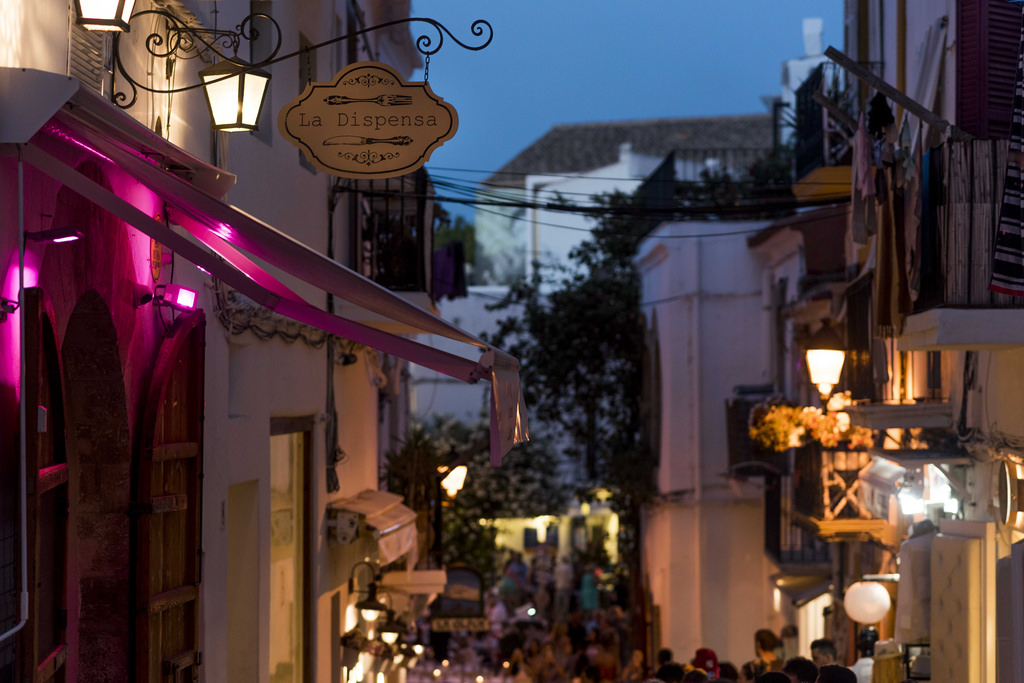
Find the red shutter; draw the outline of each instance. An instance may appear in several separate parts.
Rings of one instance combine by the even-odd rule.
[[[1008,139],[1021,31],[1021,6],[1006,0],[960,0],[958,8],[957,33],[957,125],[975,137]]]
[[[201,550],[201,513],[202,431],[204,384],[204,318],[201,310],[178,317],[158,354],[144,416],[142,451],[139,464],[136,501],[138,545],[137,590],[137,645],[138,681],[171,682],[199,680],[199,598]]]

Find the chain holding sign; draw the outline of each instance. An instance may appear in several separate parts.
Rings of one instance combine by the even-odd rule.
[[[434,150],[453,137],[458,127],[456,109],[434,94],[427,82],[407,83],[389,66],[375,62],[359,62],[339,72],[332,83],[309,83],[301,95],[279,111],[278,126],[282,135],[302,150],[309,162],[326,173],[347,178],[388,178],[407,174],[418,169],[427,161]]]

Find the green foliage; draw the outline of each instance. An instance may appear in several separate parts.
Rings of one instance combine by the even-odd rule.
[[[522,445],[506,456],[500,468],[493,467],[489,460],[489,433],[486,421],[470,425],[446,418],[436,418],[430,425],[413,427],[399,450],[387,454],[382,480],[387,489],[405,497],[405,504],[418,512],[426,519],[432,519],[440,495],[443,506],[442,521],[442,562],[446,565],[467,564],[488,579],[493,578],[497,570],[495,563],[500,556],[496,543],[497,531],[492,520],[499,518],[562,514],[569,502],[569,494],[558,479],[557,459],[545,451],[542,440]],[[467,465],[468,471],[463,489],[453,499],[439,489],[437,467],[447,461],[453,447],[459,462]]]

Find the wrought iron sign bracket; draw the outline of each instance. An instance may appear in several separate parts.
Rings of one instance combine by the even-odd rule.
[[[214,56],[237,67],[234,73],[197,83],[175,88],[154,88],[135,78],[125,66],[120,53],[121,32],[116,33],[113,38],[112,57],[115,70],[115,80],[123,81],[126,86],[119,86],[115,83],[112,100],[119,108],[126,109],[135,105],[139,90],[157,94],[173,94],[196,89],[245,74],[257,72],[275,63],[310,53],[341,41],[357,38],[365,34],[404,24],[427,24],[436,34],[424,32],[415,39],[416,49],[428,59],[439,51],[447,37],[466,50],[479,51],[488,46],[493,38],[493,28],[487,20],[479,19],[471,24],[470,31],[481,43],[472,45],[462,41],[440,22],[431,18],[412,17],[386,22],[334,37],[302,49],[278,56],[283,41],[280,25],[269,15],[258,13],[248,15],[231,31],[191,26],[166,10],[152,9],[137,12],[129,19],[129,26],[138,19],[148,17],[164,18],[164,26],[150,33],[144,40],[144,47],[150,56],[167,59],[191,59],[199,57],[208,62]],[[243,41],[250,44],[262,36],[257,26],[266,25],[272,33],[273,47],[268,57],[252,64],[237,56]]]

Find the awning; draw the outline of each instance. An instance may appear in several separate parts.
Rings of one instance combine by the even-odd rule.
[[[789,598],[794,606],[798,608],[831,590],[831,576],[817,575],[805,575],[781,573],[770,576],[777,588]]]
[[[389,564],[407,554],[414,558],[418,551],[417,531],[415,524],[417,513],[402,503],[403,497],[390,492],[367,489],[352,497],[332,502],[331,507],[348,510],[363,515],[367,526],[374,528],[379,533],[378,550],[381,565]]]
[[[520,386],[518,361],[449,323],[218,198],[234,183],[232,176],[197,159],[159,137],[72,78],[32,70],[0,68],[0,141],[9,155],[15,153],[14,145],[19,145],[21,159],[115,215],[255,301],[280,314],[470,383],[485,379],[491,381],[491,463],[497,465],[514,444],[528,440],[528,423]],[[301,298],[252,259],[261,260],[321,290],[384,317],[429,334],[438,334],[478,349],[478,358],[449,353],[319,309]],[[96,162],[128,173],[167,203],[172,219],[201,244],[179,234],[75,170],[57,156],[70,145],[90,152]]]

